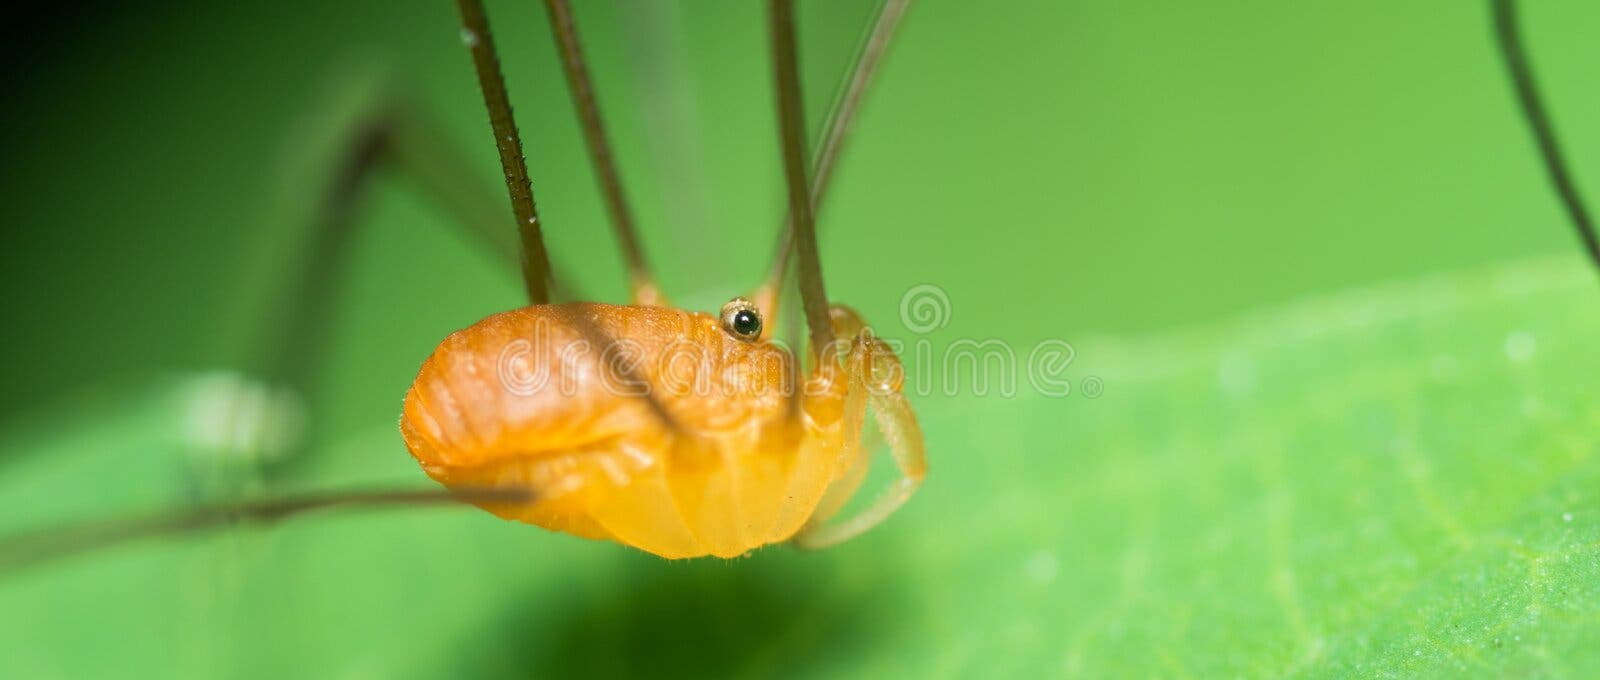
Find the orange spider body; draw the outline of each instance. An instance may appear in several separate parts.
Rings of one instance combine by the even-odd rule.
[[[925,475],[923,441],[914,414],[902,394],[899,358],[847,307],[828,305],[817,255],[814,210],[870,77],[907,0],[883,2],[830,119],[813,169],[808,170],[792,1],[771,0],[768,15],[790,219],[768,280],[757,294],[764,306],[739,297],[724,306],[721,317],[675,309],[663,303],[640,247],[566,0],[546,2],[559,53],[608,211],[631,276],[633,306],[586,303],[549,304],[550,268],[519,138],[481,1],[459,0],[464,37],[478,75],[521,241],[524,283],[533,305],[495,315],[446,338],[424,364],[406,396],[400,426],[407,447],[429,477],[459,491],[505,488],[525,493],[526,501],[474,500],[497,515],[588,538],[611,540],[665,557],[738,556],[763,545],[787,541],[812,549],[840,543],[883,521],[910,497]],[[796,280],[811,340],[813,369],[799,386],[794,355],[766,340],[760,313],[774,311],[791,252],[798,253]],[[901,474],[890,490],[847,521],[828,522],[860,486],[868,467],[862,437],[869,411]]]
[[[408,448],[428,475],[447,486],[531,488],[535,500],[525,505],[483,504],[497,515],[588,538],[613,540],[668,558],[741,555],[757,547],[790,539],[811,521],[831,513],[855,490],[865,469],[859,441],[869,395],[862,377],[892,372],[891,396],[899,399],[898,360],[868,334],[857,340],[845,364],[824,360],[803,385],[798,402],[791,401],[794,356],[773,343],[736,339],[711,315],[662,307],[574,303],[531,306],[497,314],[447,337],[423,365],[404,402],[401,430]],[[844,332],[859,330],[859,318],[841,306],[834,315]],[[604,349],[588,341],[595,330],[617,341]],[[619,361],[633,365],[632,373],[618,374]],[[648,388],[656,405],[637,394]]]

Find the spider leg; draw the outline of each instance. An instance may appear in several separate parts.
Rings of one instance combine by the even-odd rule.
[[[914,412],[900,390],[899,362],[887,344],[875,337],[852,309],[837,305],[831,308],[835,332],[853,340],[846,366],[851,390],[865,393],[865,408],[869,410],[900,474],[896,480],[869,505],[858,513],[841,521],[831,521],[833,517],[859,488],[866,474],[874,447],[858,445],[846,470],[825,495],[812,519],[792,540],[801,549],[822,549],[848,540],[880,524],[902,506],[922,484],[927,468],[923,437]],[[862,437],[861,427],[846,432],[846,437]]]

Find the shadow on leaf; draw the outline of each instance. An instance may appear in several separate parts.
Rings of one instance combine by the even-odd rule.
[[[599,593],[564,590],[533,592],[517,599],[457,653],[452,674],[470,677],[581,677],[646,675],[657,677],[812,675],[837,664],[859,661],[860,656],[893,644],[894,619],[908,615],[906,594],[896,586],[899,567],[874,560],[870,570],[823,554],[801,554],[773,549],[754,557],[730,561],[706,560],[672,564],[640,555]]]

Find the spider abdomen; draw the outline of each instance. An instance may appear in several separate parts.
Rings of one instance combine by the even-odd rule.
[[[807,408],[789,409],[790,354],[770,344],[742,342],[724,336],[714,317],[667,308],[578,303],[531,306],[494,315],[446,338],[424,363],[406,398],[400,428],[409,450],[431,477],[448,486],[531,488],[536,500],[526,505],[485,504],[496,515],[590,538],[615,540],[665,557],[736,556],[765,544],[786,540],[808,520],[841,462],[842,422],[818,423],[807,412],[836,412],[839,389],[806,396]],[[586,323],[613,340],[610,348],[595,347],[579,324]],[[626,355],[626,370],[612,362]]]

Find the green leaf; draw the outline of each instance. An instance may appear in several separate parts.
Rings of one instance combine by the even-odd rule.
[[[1565,258],[1336,295],[1186,331],[1077,343],[1073,394],[1040,396],[1023,380],[1016,396],[916,396],[933,459],[929,483],[902,513],[861,539],[817,555],[772,547],[740,560],[667,562],[619,547],[558,536],[466,509],[298,519],[281,526],[102,552],[0,580],[0,677],[199,676],[439,677],[611,674],[869,675],[887,672],[969,676],[1582,675],[1600,662],[1600,463],[1597,459],[1600,302],[1592,272]],[[0,439],[11,452],[0,489],[8,527],[180,501],[192,486],[182,457],[183,386],[165,381],[66,409],[73,415]],[[302,482],[361,481],[348,460],[362,460],[365,481],[421,482],[389,427],[308,459]],[[1092,399],[1082,387],[1091,376],[1104,386]]]

